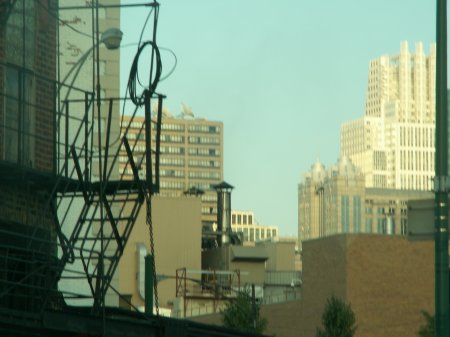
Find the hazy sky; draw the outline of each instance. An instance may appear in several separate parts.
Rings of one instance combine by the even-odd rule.
[[[369,61],[383,54],[397,54],[402,40],[408,41],[413,52],[415,42],[422,41],[428,54],[430,43],[435,42],[435,0],[380,0],[376,1],[352,0],[226,0],[161,0],[157,39],[158,45],[172,49],[177,54],[178,64],[172,76],[159,84],[158,91],[167,95],[165,105],[177,116],[181,101],[192,107],[195,117],[224,121],[224,179],[235,187],[232,196],[232,209],[254,210],[257,222],[267,225],[278,225],[282,235],[297,235],[297,184],[318,158],[327,166],[334,164],[339,156],[339,129],[343,122],[359,118],[363,113]],[[123,44],[137,42],[148,13],[148,8],[122,9]],[[125,85],[136,48],[122,48],[122,81]],[[163,75],[173,66],[173,56],[163,52]],[[149,40],[150,29],[146,29],[142,40]],[[150,2],[144,1],[122,1],[122,3]]]

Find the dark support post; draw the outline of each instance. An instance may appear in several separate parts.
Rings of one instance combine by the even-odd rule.
[[[105,146],[104,162],[103,167],[104,171],[103,172],[103,180],[107,182],[107,166],[109,153],[109,149],[110,143],[109,145],[110,140],[111,124],[112,117],[113,99],[111,98],[109,102],[108,118],[107,123],[106,135]]]
[[[69,103],[66,99],[65,104],[66,108],[65,125],[65,146],[64,144],[65,150],[65,158],[64,162],[65,168],[65,176],[67,179],[68,175],[68,167],[69,147]]]
[[[448,190],[447,186],[448,168],[448,132],[447,79],[447,21],[446,23],[447,9],[446,0],[437,0],[437,25],[436,29],[437,43],[436,78],[436,139],[435,174],[435,313],[436,317],[435,326],[436,337],[449,337],[449,289],[448,248]]]
[[[253,323],[253,327],[256,331],[256,306],[255,289],[255,284],[252,284],[252,307]]]
[[[155,152],[155,193],[159,193],[159,189],[160,177],[159,173],[160,155],[160,141],[161,135],[162,113],[162,103],[163,99],[162,95],[158,95],[158,108],[156,126],[156,142],[155,147],[156,145]]]
[[[146,90],[144,94],[145,114],[145,143],[146,151],[145,155],[146,163],[146,181],[149,193],[152,194],[152,181],[153,183],[152,174],[152,165],[151,142],[151,108],[150,104],[151,99],[151,95],[150,91]]]
[[[89,95],[86,91],[85,94],[85,104],[84,125],[84,161],[85,165],[84,170],[84,176],[85,174],[84,181],[87,183],[89,180],[89,176],[88,155],[88,146],[89,128],[88,121],[89,101]]]
[[[154,287],[153,270],[153,256],[148,254],[145,258],[145,313],[149,315],[153,315],[153,291]]]
[[[59,116],[58,116],[61,112],[59,109],[59,105],[56,104],[59,102],[57,83],[57,82],[54,83],[53,94],[53,107],[55,114],[54,112],[53,121],[53,126],[52,139],[54,139],[53,144],[53,169],[52,173],[56,175],[56,172],[59,172],[59,160],[57,160],[57,159],[59,155],[59,150],[57,146],[57,143],[59,146],[60,142],[59,136],[60,134],[60,130],[57,121],[59,121]],[[58,47],[59,49],[59,44]]]

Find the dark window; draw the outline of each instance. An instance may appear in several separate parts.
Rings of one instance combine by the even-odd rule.
[[[31,166],[34,159],[34,135],[34,120],[35,116],[34,109],[34,78],[32,74],[24,71],[20,71],[14,67],[7,67],[5,76],[6,90],[4,124],[5,143],[4,144],[4,159],[27,166]]]

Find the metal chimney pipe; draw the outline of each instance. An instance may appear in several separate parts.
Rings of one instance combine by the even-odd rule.
[[[230,242],[231,230],[231,192],[234,187],[226,182],[223,182],[214,186],[217,192],[217,222],[219,235],[218,236],[218,241],[219,247]]]

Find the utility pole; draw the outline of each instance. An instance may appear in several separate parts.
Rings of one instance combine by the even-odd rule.
[[[448,235],[448,134],[447,71],[447,0],[437,0],[437,11],[436,40],[437,44],[436,63],[436,139],[435,172],[435,257],[435,332],[437,337],[449,337],[449,296]]]

